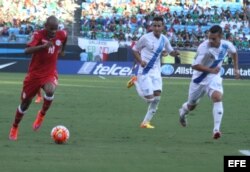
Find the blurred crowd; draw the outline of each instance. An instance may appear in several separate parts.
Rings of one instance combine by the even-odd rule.
[[[224,30],[225,36],[229,39],[240,49],[249,49],[250,35],[250,3],[246,0],[233,0],[229,1],[225,0],[82,0],[81,4],[75,0],[8,0],[6,1],[0,0],[0,41],[17,42],[24,42],[28,40],[33,31],[41,28],[46,18],[51,15],[54,15],[60,19],[60,29],[63,29],[65,24],[74,22],[75,17],[74,12],[81,5],[82,12],[80,22],[80,31],[79,35],[87,39],[116,40],[122,45],[131,45],[143,35],[151,30],[151,23],[154,16],[163,16],[165,21],[165,28],[164,33],[169,39],[173,46],[188,48],[196,48],[200,42],[206,39],[206,34],[208,30],[212,25],[217,24],[221,25]]]
[[[115,40],[119,41],[121,45],[128,45],[137,40],[145,33],[150,31],[151,22],[153,17],[159,15],[164,17],[166,25],[164,33],[172,43],[175,46],[186,48],[194,48],[198,46],[200,42],[206,39],[206,33],[211,26],[218,23],[224,30],[225,38],[230,36],[230,40],[240,49],[249,49],[250,33],[249,25],[250,17],[250,5],[248,1],[239,1],[212,0],[208,1],[194,0],[126,0],[87,0],[82,3],[81,32],[82,36],[89,39]]]
[[[33,31],[42,27],[44,22],[49,15],[54,15],[60,19],[61,25],[59,26],[63,27],[63,24],[68,23],[72,23],[74,20],[74,12],[79,5],[73,0],[0,0],[0,41],[17,41],[19,40],[24,41],[28,39],[30,35]]]

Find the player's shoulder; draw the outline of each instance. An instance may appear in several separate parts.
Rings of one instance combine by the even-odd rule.
[[[46,35],[46,33],[45,29],[40,29],[42,30],[37,30],[33,32],[33,35],[38,36],[40,36],[41,37]]]
[[[65,30],[58,30],[57,33],[60,34],[67,36],[67,31]]]
[[[229,47],[233,46],[233,43],[227,40],[222,39],[221,41],[222,45],[225,45]]]
[[[59,30],[56,32],[57,36],[65,38],[67,37],[67,33],[66,30]]]
[[[209,47],[209,42],[210,41],[206,40],[204,41],[198,46],[197,51],[198,52],[204,52],[208,51]]]

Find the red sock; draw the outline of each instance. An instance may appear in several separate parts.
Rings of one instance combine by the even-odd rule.
[[[17,108],[14,122],[13,123],[13,127],[18,127],[18,126],[24,115],[24,113],[20,112],[18,108]]]
[[[41,114],[44,116],[51,105],[51,104],[53,100],[48,100],[44,98],[44,100],[43,105],[41,110]]]

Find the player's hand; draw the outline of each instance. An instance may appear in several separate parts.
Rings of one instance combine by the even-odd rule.
[[[146,67],[147,63],[148,62],[142,61],[140,64],[142,68],[143,66],[143,68]]]
[[[168,55],[167,51],[166,50],[162,51],[162,54],[161,54],[163,57]]]
[[[48,41],[48,42],[44,44],[45,48],[49,48],[53,46],[53,42],[52,41]]]
[[[210,73],[215,74],[219,73],[220,71],[220,67],[214,67],[216,68],[211,68],[210,71]]]
[[[174,56],[172,57],[176,57],[181,54],[180,53],[178,50],[175,50],[170,53],[170,55]]]
[[[60,53],[60,56],[64,56],[65,54],[64,50],[63,52],[62,50]]]

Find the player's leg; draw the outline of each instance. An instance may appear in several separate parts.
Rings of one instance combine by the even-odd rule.
[[[222,83],[220,79],[219,79],[217,80],[216,80],[210,84],[209,91],[208,93],[211,98],[211,99],[213,102],[213,115],[214,123],[213,134],[213,138],[216,139],[220,138],[221,136],[220,128],[224,111],[223,106],[222,100],[223,94],[223,90]]]
[[[135,74],[134,73],[137,66],[137,64],[138,63],[134,62],[132,67],[131,70],[132,75],[130,79],[127,83],[127,88],[129,88],[133,86],[134,84],[135,86],[135,82],[137,81],[137,78]]]
[[[39,110],[37,115],[36,119],[33,124],[33,130],[36,131],[39,129],[42,124],[43,121],[46,114],[46,113],[50,107],[52,103],[54,98],[54,94],[57,84],[57,80],[55,78],[52,80],[50,80],[44,84],[42,88],[43,88],[45,95],[44,94],[44,99],[43,104],[41,110]]]
[[[188,101],[183,104],[182,106],[179,110],[179,120],[180,124],[184,127],[187,125],[187,121],[186,117],[189,112],[195,109],[199,102],[201,97],[204,96],[205,92],[205,87],[201,85],[191,82],[189,88],[189,90]]]
[[[36,103],[40,103],[41,102],[43,98],[42,97],[42,93],[41,92],[42,90],[40,88],[37,94],[37,96],[35,102]]]
[[[153,128],[155,127],[151,125],[150,122],[155,114],[156,114],[160,100],[160,98],[162,87],[162,78],[157,76],[148,76],[147,79],[144,79],[143,84],[142,90],[144,95],[146,95],[144,98],[148,103],[148,109],[143,121],[141,124],[141,127],[144,128]],[[147,95],[148,93],[150,95]]]
[[[14,120],[12,126],[10,130],[9,137],[10,140],[17,140],[18,136],[18,130],[19,124],[21,121],[24,115],[28,109],[32,101],[32,99],[36,94],[40,87],[39,88],[39,83],[26,78],[24,82],[23,89],[21,95],[21,103],[18,107],[16,111]]]

